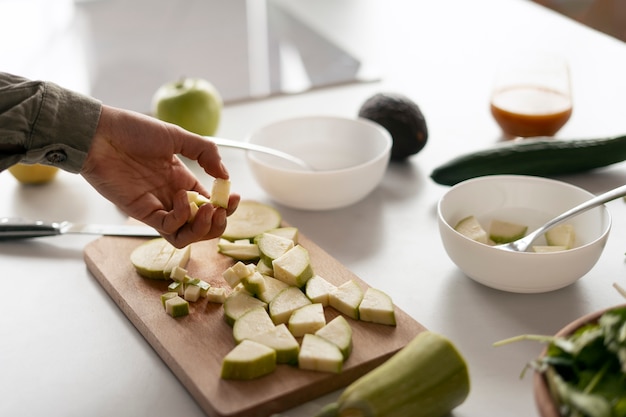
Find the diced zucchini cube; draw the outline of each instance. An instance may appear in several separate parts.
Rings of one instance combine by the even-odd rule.
[[[216,287],[212,286],[207,290],[206,297],[209,302],[210,302],[223,304],[225,301],[227,296],[227,292],[225,288],[221,287]]]
[[[165,301],[165,309],[168,314],[173,317],[179,317],[184,316],[189,314],[189,304],[186,300],[179,296],[175,296]]]
[[[228,208],[228,204],[230,192],[230,186],[231,184],[229,180],[220,178],[215,178],[214,182],[213,182],[210,200],[211,204],[219,207]]]
[[[184,294],[184,299],[191,302],[195,302],[200,298],[200,294],[201,290],[199,286],[190,284],[185,287]]]
[[[173,292],[169,291],[161,295],[161,302],[164,308],[165,308],[165,303],[167,300],[172,298],[178,296],[178,294],[177,292]]]

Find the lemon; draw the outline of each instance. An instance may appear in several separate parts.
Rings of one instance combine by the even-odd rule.
[[[9,172],[21,183],[26,184],[43,184],[52,181],[55,177],[59,169],[57,167],[39,164],[26,164],[18,163],[8,168]]]

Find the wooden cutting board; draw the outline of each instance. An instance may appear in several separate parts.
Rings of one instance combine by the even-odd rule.
[[[220,373],[222,358],[235,346],[231,327],[224,321],[222,305],[208,302],[204,299],[190,305],[190,315],[174,319],[165,313],[159,297],[167,288],[167,282],[144,279],[137,274],[130,262],[130,252],[146,240],[141,238],[103,237],[92,242],[85,248],[84,257],[88,268],[120,308],[151,345],[209,416],[267,416],[293,407],[345,386],[377,366],[406,344],[425,328],[400,309],[396,310],[397,327],[393,327],[348,319],[353,329],[353,352],[345,364],[341,375],[301,370],[289,365],[279,365],[275,373],[251,381],[221,380]],[[227,287],[220,274],[235,261],[218,253],[216,240],[193,243],[191,250],[191,259],[186,268],[193,277],[203,279],[214,286]],[[367,284],[310,240],[301,235],[299,243],[309,251],[314,271],[336,285],[353,278],[365,290]],[[326,308],[327,320],[331,319],[338,314],[333,308]]]

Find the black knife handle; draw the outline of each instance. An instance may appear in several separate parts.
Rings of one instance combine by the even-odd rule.
[[[7,240],[31,238],[61,235],[63,223],[37,221],[28,220],[19,218],[0,218],[0,240]]]

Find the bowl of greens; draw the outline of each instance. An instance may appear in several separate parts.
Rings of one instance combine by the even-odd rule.
[[[620,305],[584,316],[567,325],[554,336],[541,338],[537,336],[539,340],[549,343],[541,356],[529,365],[535,370],[534,381],[534,396],[541,417],[613,417],[626,416],[626,305]]]

